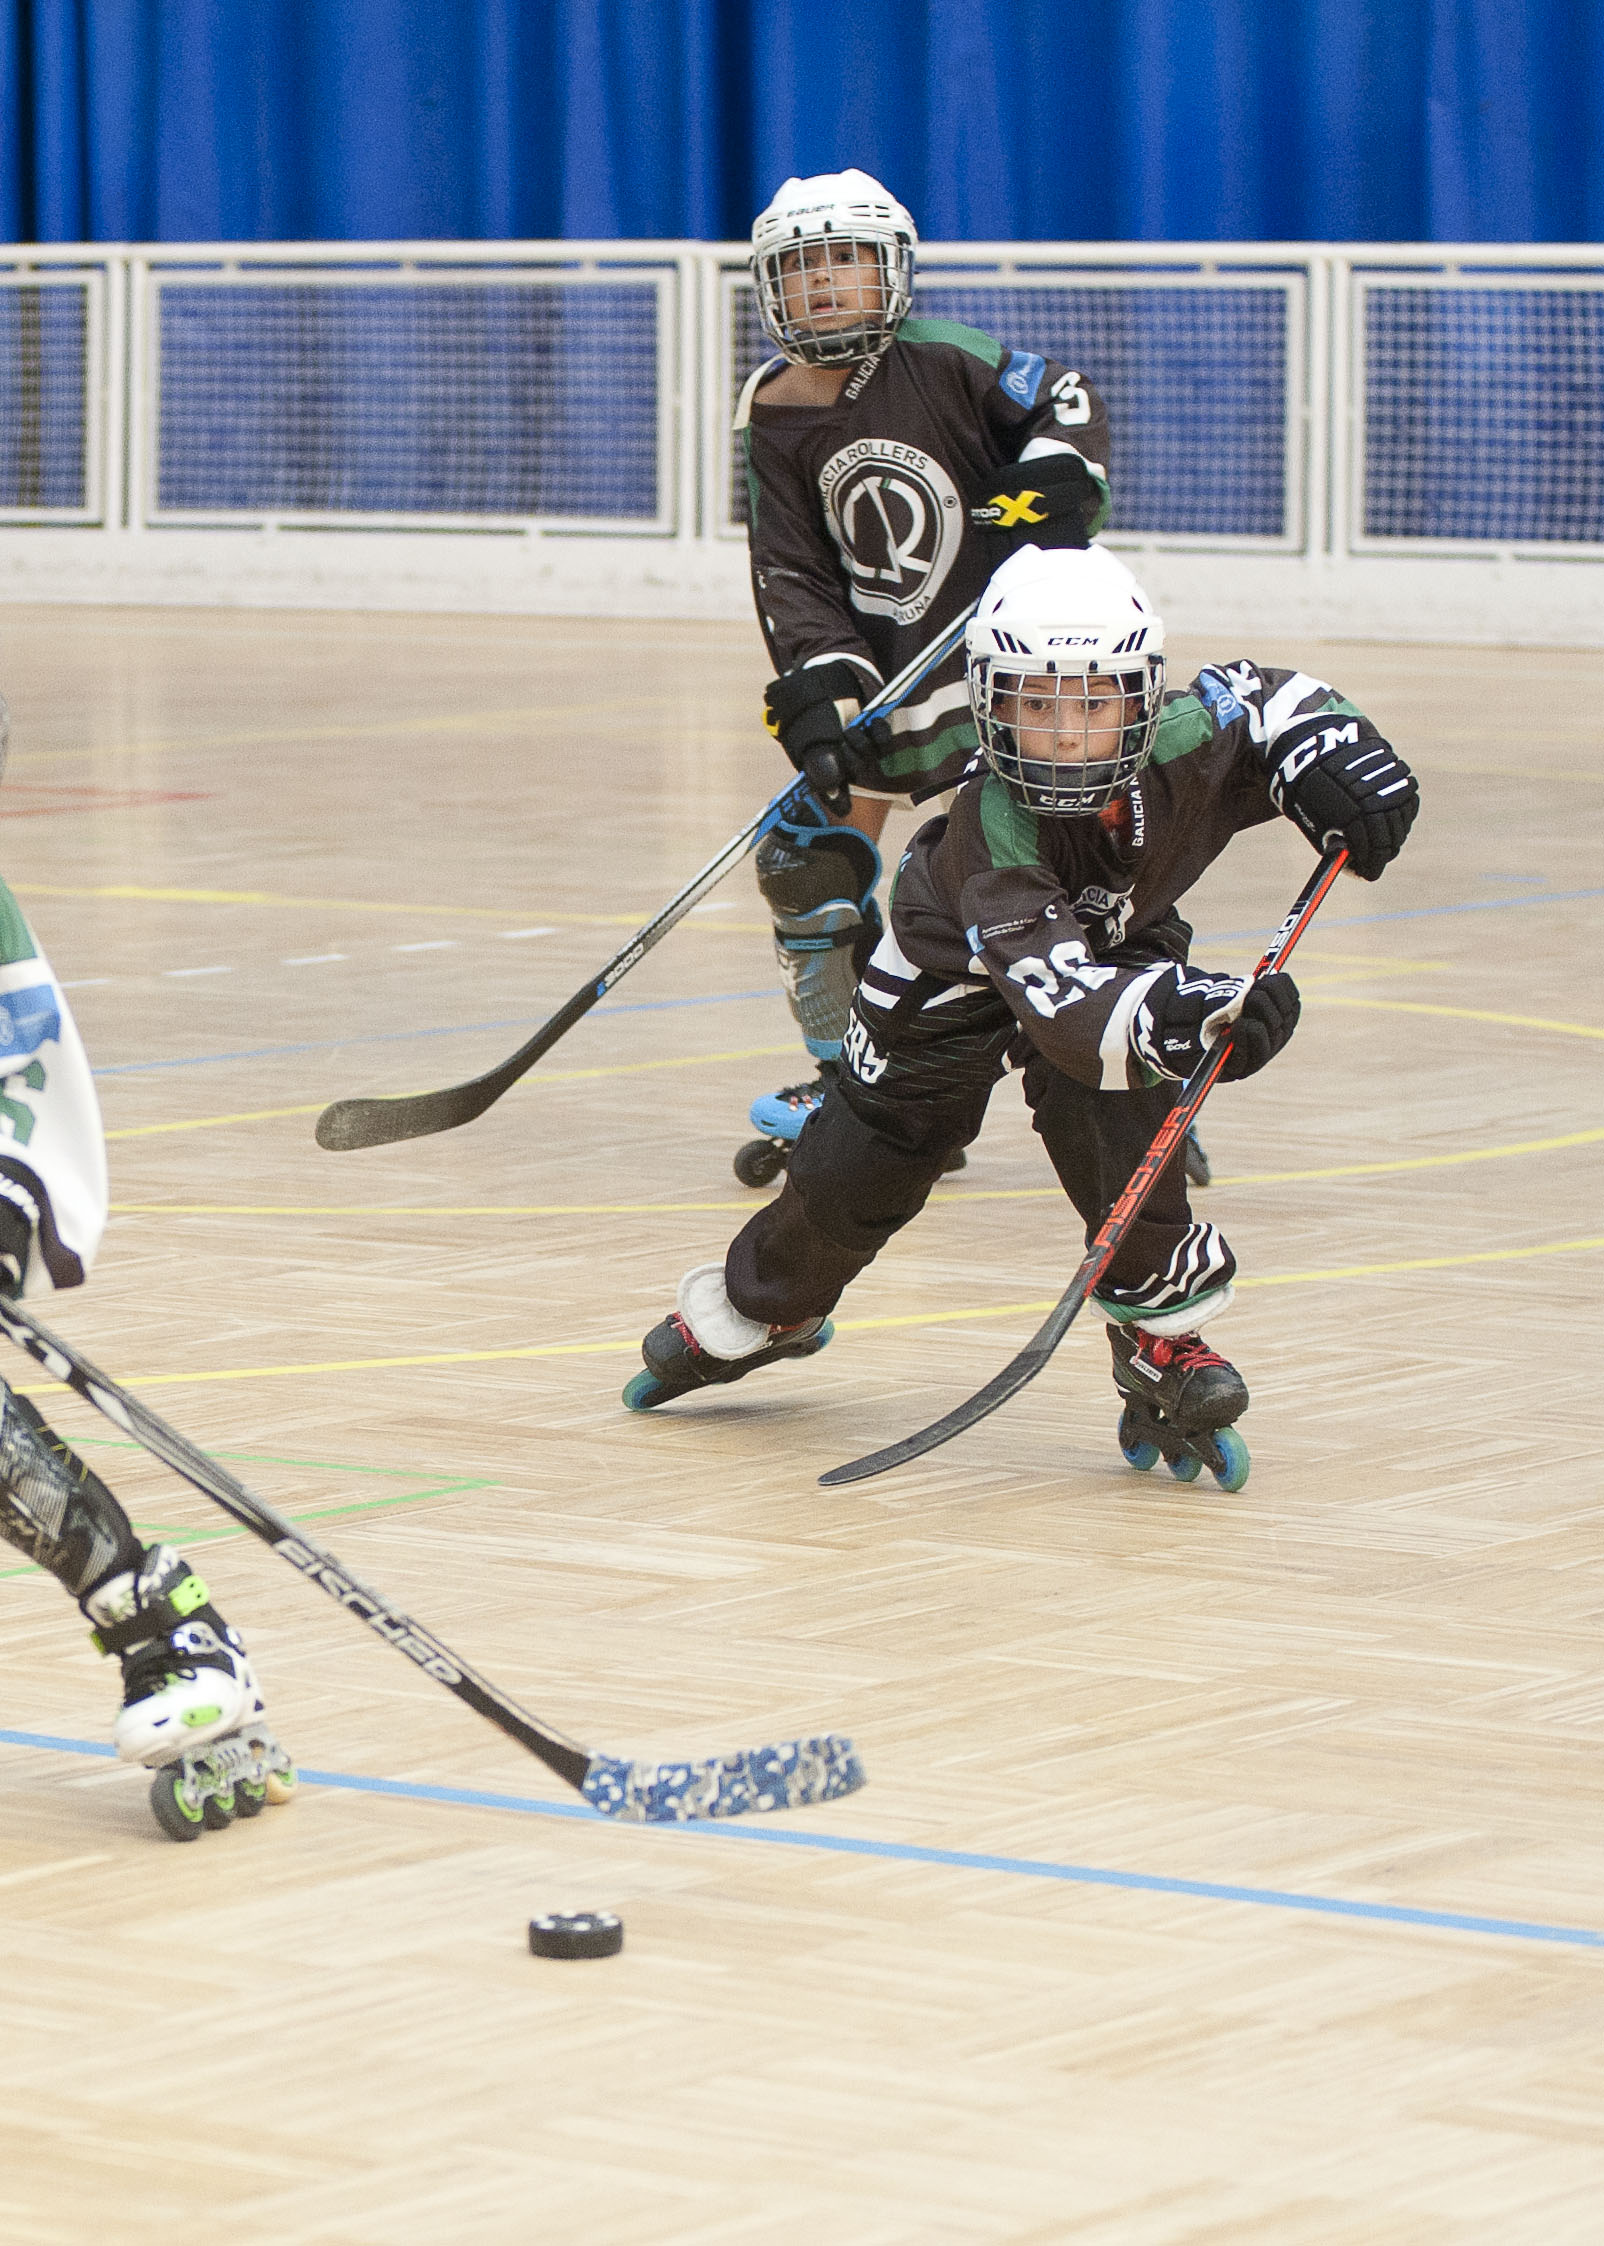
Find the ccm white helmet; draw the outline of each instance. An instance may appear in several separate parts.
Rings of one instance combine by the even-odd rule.
[[[878,181],[859,169],[787,180],[753,225],[751,269],[764,328],[785,358],[793,363],[829,366],[852,364],[884,351],[911,306],[916,229],[910,214]]]
[[[1111,553],[1094,544],[1085,549],[1023,547],[996,570],[966,631],[967,678],[971,704],[985,757],[1009,794],[1031,810],[1060,817],[1096,813],[1125,790],[1152,754],[1164,687],[1163,623],[1130,573]]]

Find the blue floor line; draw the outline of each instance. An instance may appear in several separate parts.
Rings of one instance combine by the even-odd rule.
[[[487,1032],[539,1027],[550,1016],[542,1015],[437,1027],[390,1033],[377,1033],[170,1059],[109,1065],[91,1071],[98,1078],[209,1065],[307,1052],[448,1037]],[[596,1006],[594,1016],[605,1016],[709,1006],[778,996],[778,984],[758,990],[736,991],[656,1001]]]
[[[754,1822],[696,1821],[670,1828],[691,1837],[726,1839],[966,1871],[977,1871],[1440,1930],[1604,1950],[1604,1931],[1134,1872],[792,1829]],[[299,1776],[304,1784],[380,1796],[607,1825],[613,1823],[584,1804],[302,1768]],[[114,1749],[102,1743],[14,1730],[0,1730],[0,1744],[114,1759]]]
[[[1339,919],[1321,918],[1318,932],[1328,932],[1339,928],[1513,909],[1530,910],[1555,903],[1604,897],[1604,888],[1589,888],[1566,892],[1544,892],[1538,895],[1527,894],[1505,899],[1467,901],[1455,904],[1374,913]],[[1270,932],[1265,926],[1224,931],[1209,931],[1201,940],[1206,943],[1262,938]]]
[[[547,1016],[525,1017],[295,1043],[162,1060],[115,1064],[92,1071],[97,1078],[198,1067],[313,1052],[538,1027]],[[1362,915],[1321,922],[1322,930],[1523,908],[1604,896],[1604,887],[1556,892]],[[691,1008],[774,997],[775,987],[637,1003],[597,1006],[595,1013],[609,1015]],[[1269,932],[1262,927],[1208,932],[1200,939],[1206,946],[1218,942],[1260,940]]]

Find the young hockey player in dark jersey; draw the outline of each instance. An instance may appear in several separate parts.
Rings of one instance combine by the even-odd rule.
[[[967,611],[1012,543],[1085,542],[1107,516],[1107,418],[1096,392],[1073,370],[950,321],[909,318],[917,236],[910,214],[867,174],[851,171],[788,181],[754,225],[752,271],[764,327],[780,353],[753,372],[735,413],[745,466],[754,598],[776,676],[766,692],[766,719],[795,765],[809,776],[829,817],[803,817],[765,837],[756,859],[789,998],[820,1076],[754,1102],[751,1121],[765,1136],[737,1156],[737,1174],[753,1185],[774,1177],[836,1063],[856,977],[879,932],[877,842],[893,799],[926,797],[953,788],[975,748],[959,646],[869,734],[853,723],[865,701]]]
[[[143,1544],[112,1491],[49,1426],[32,1401],[0,1379],[0,1536],[60,1582],[88,1620],[96,1649],[121,1661],[123,1703],[112,1730],[119,1756],[153,1767],[152,1805],[165,1830],[180,1840],[291,1797],[296,1775],[289,1757],[266,1728],[259,1687],[239,1636],[210,1602],[206,1587],[171,1543]],[[8,1298],[80,1285],[93,1259],[107,1217],[107,1174],[99,1107],[89,1066],[65,998],[10,891],[0,882],[0,1293]],[[3,707],[0,703],[0,758],[3,763]]]
[[[1188,965],[1190,930],[1174,908],[1237,831],[1285,814],[1322,850],[1346,846],[1354,872],[1374,881],[1403,845],[1419,800],[1414,777],[1364,716],[1321,680],[1240,660],[1206,667],[1185,692],[1163,696],[1163,626],[1124,567],[1096,546],[1085,552],[1022,550],[1000,568],[967,632],[968,688],[984,756],[949,812],[920,829],[897,875],[890,920],[855,997],[838,1077],[799,1138],[782,1193],[743,1228],[723,1260],[686,1274],[675,1311],[649,1334],[626,1401],[639,1410],[825,1345],[840,1292],[922,1205],[951,1152],[978,1133],[992,1085],[1012,1061],[1056,1171],[1092,1237],[1208,1047],[1231,1025],[1234,1042],[1223,1076],[1240,1079],[1265,1065],[1291,1037],[1300,1009],[1291,977],[1271,974],[1254,983]],[[1230,1303],[1235,1259],[1217,1226],[1191,1218],[1182,1166],[1174,1162],[1155,1187],[1091,1298],[1108,1322],[1126,1453],[1139,1466],[1156,1463],[1155,1427],[1194,1474],[1203,1460],[1232,1488],[1247,1477],[1246,1445],[1219,1437],[1247,1408],[1247,1387],[1197,1330]]]

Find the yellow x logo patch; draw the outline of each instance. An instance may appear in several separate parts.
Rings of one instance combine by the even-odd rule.
[[[1046,511],[1033,511],[1033,503],[1039,502],[1043,496],[1041,492],[1028,490],[1011,497],[999,497],[993,503],[997,511],[996,528],[1010,529],[1022,523],[1038,524],[1049,519]]]

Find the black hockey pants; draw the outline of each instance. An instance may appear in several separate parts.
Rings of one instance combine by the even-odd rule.
[[[923,975],[891,1013],[856,998],[838,1076],[796,1143],[782,1192],[741,1230],[726,1255],[726,1284],[732,1305],[756,1321],[785,1326],[825,1314],[892,1236],[918,1214],[952,1154],[978,1136],[992,1087],[1006,1071],[1010,1053],[1023,1062],[1024,1096],[1060,1180],[1092,1239],[1174,1103],[1175,1086],[1119,1094],[1093,1090],[1055,1068],[1033,1049],[1006,1005],[986,985],[958,993]],[[1222,1286],[1234,1273],[1234,1260],[1216,1226],[1192,1222],[1180,1151],[1158,1181],[1097,1289],[1098,1298],[1134,1316],[1172,1311]]]

